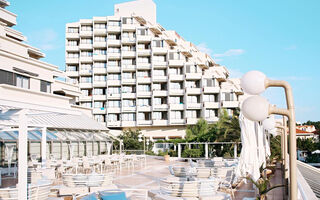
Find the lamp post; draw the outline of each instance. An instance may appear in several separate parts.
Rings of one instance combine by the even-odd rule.
[[[141,142],[143,141],[144,144],[143,145],[144,150],[143,151],[145,155],[145,147],[146,141],[145,136],[141,135],[138,136],[138,141]],[[143,140],[142,138],[143,136]]]
[[[287,116],[289,120],[290,144],[289,148],[290,152],[290,200],[297,200],[297,179],[296,175],[297,171],[296,150],[296,127],[294,106],[292,90],[291,86],[285,81],[275,80],[271,80],[266,77],[266,75],[261,72],[257,71],[250,71],[243,76],[241,80],[241,85],[245,92],[256,96],[251,96],[244,101],[242,105],[243,114],[249,119],[253,121],[262,121],[267,118],[271,114],[276,114],[280,115]],[[265,91],[267,87],[281,87],[285,89],[287,107],[286,109],[278,108],[270,105],[268,101],[264,98],[258,95]]]

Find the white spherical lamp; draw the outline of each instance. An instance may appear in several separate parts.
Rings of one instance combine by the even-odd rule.
[[[263,125],[264,129],[271,131],[271,130],[275,129],[275,124],[276,126],[275,121],[273,117],[269,117],[263,121]]]
[[[241,86],[244,91],[245,92],[252,95],[258,95],[265,91],[265,83],[266,75],[263,73],[259,71],[250,71],[248,72],[242,76],[241,81]]]
[[[269,115],[269,102],[264,98],[260,96],[252,96],[248,98],[242,103],[242,105],[241,110],[246,118],[252,121],[262,121],[266,119]]]

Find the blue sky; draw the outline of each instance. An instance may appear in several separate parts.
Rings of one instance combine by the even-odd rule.
[[[319,24],[320,18],[320,1],[316,0],[303,1],[299,0],[284,0],[280,1],[274,0],[265,1],[247,0],[236,1],[226,0],[173,0],[153,0],[157,5],[157,21],[165,28],[175,30],[183,37],[197,45],[201,49],[213,56],[219,64],[225,65],[230,71],[232,77],[239,77],[244,73],[251,70],[259,70],[265,73],[269,78],[287,80],[292,85],[295,98],[296,115],[297,121],[319,120],[320,104],[319,99],[320,95],[319,91],[320,69],[319,63],[320,53],[320,28]],[[120,0],[70,0],[66,1],[58,0],[51,1],[35,0],[11,0],[11,6],[7,9],[18,14],[18,24],[15,28],[26,35],[30,44],[43,50],[47,56],[44,61],[57,65],[64,70],[64,35],[66,23],[77,21],[82,18],[91,18],[95,16],[104,16],[113,15],[113,4],[126,1]],[[285,106],[283,90],[271,88],[264,94],[271,103],[281,107]]]

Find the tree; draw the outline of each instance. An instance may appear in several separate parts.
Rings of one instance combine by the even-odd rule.
[[[201,118],[202,119],[199,119],[195,125],[188,125],[186,131],[186,139],[189,141],[193,141],[198,139],[196,138],[206,135],[208,133],[208,129],[209,127],[207,121]]]
[[[139,150],[143,149],[143,142],[139,142],[139,135],[141,135],[141,130],[139,129],[134,130],[130,129],[126,130],[124,130],[120,136],[118,138],[122,140],[123,140],[124,149],[131,150]]]

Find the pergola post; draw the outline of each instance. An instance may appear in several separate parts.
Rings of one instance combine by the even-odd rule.
[[[209,156],[208,153],[209,153],[208,150],[208,143],[205,143],[205,157],[207,160]]]
[[[42,129],[41,145],[41,156],[42,168],[45,168],[46,166],[46,155],[47,155],[46,151],[47,147],[46,149],[47,141],[46,139],[47,135],[46,137],[47,133],[47,128],[45,127],[43,128]]]
[[[235,143],[234,146],[234,157],[236,160],[237,156],[237,143]]]
[[[178,158],[181,158],[181,144],[179,142],[178,147]]]
[[[19,115],[19,134],[18,138],[19,142],[18,147],[18,199],[27,199],[27,179],[28,155],[27,156],[28,145],[27,118],[25,110],[21,110],[20,114]]]

